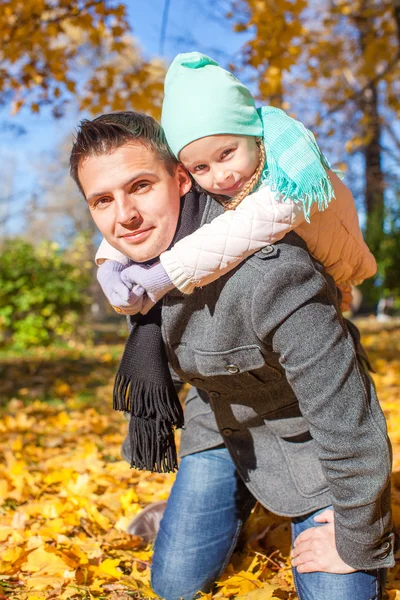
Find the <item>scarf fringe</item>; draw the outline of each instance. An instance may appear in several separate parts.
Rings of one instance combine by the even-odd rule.
[[[175,389],[171,390],[166,386],[150,382],[145,382],[141,380],[133,380],[125,375],[118,373],[115,379],[113,393],[113,409],[131,413],[132,417],[139,417],[143,419],[153,419],[157,418],[161,421],[169,422],[179,428],[183,427],[184,421],[183,411],[180,402],[176,402],[176,394]]]
[[[280,201],[289,200],[303,205],[305,220],[310,223],[310,215],[313,204],[317,204],[319,211],[324,211],[335,196],[333,188],[326,171],[330,169],[330,164],[319,148],[313,134],[305,128],[303,124],[288,116],[284,111],[271,107],[262,107],[261,112],[264,129],[264,139],[266,154],[266,165],[261,180],[270,186],[271,190],[280,194]],[[304,147],[304,154],[307,154],[307,162],[303,161],[303,156],[294,155],[292,160],[289,164],[287,155],[292,145],[297,146],[300,140]],[[285,155],[285,165],[282,164],[282,155]],[[311,159],[310,150],[316,157]]]
[[[174,430],[171,423],[163,423],[152,419],[148,419],[132,416],[130,420],[129,429],[129,433],[131,448],[131,467],[141,470],[146,470],[159,473],[167,473],[176,471],[178,468],[178,463],[174,435]]]

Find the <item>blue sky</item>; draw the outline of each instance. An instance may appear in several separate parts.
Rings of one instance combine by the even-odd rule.
[[[0,173],[3,183],[0,195],[0,233],[19,233],[24,203],[31,197],[32,193],[40,193],[36,179],[39,167],[47,162],[56,153],[59,146],[73,131],[80,116],[73,107],[64,118],[55,120],[47,110],[37,115],[31,114],[27,109],[14,116],[10,116],[10,107],[6,106],[0,112],[0,122],[5,125],[0,130]],[[245,34],[233,33],[231,21],[220,17],[224,14],[218,7],[218,2],[178,0],[170,0],[170,7],[164,46],[163,56],[168,64],[178,52],[197,50],[210,54],[224,64],[235,61],[246,38]],[[133,34],[146,58],[160,56],[159,52],[163,10],[165,5],[165,0],[128,0],[126,4]],[[6,228],[1,226],[6,211],[15,217],[8,220]],[[12,194],[11,202],[6,200]]]

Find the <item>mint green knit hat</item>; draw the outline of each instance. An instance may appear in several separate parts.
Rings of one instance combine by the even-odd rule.
[[[162,125],[169,145],[176,157],[187,144],[206,136],[221,134],[256,136],[262,136],[263,125],[255,106],[254,100],[249,90],[235,78],[233,74],[220,67],[216,61],[205,55],[198,52],[192,52],[177,55],[169,68],[165,78],[162,114]]]

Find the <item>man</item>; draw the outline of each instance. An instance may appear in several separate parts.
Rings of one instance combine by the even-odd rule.
[[[393,564],[389,486],[391,453],[384,420],[373,386],[364,369],[362,353],[354,326],[344,321],[338,308],[335,285],[293,232],[276,245],[265,247],[230,274],[186,297],[174,288],[162,301],[162,338],[169,365],[181,379],[194,386],[187,397],[180,453],[182,460],[156,541],[152,571],[153,590],[168,600],[192,598],[198,590],[207,591],[227,564],[242,525],[257,498],[268,509],[293,518],[293,567],[300,600],[336,600],[381,598],[383,570]],[[135,262],[150,262],[169,247],[182,227],[209,222],[223,210],[218,203],[191,189],[191,179],[169,152],[160,127],[149,117],[130,112],[107,115],[82,123],[71,156],[71,174],[85,196],[94,221],[108,242]],[[154,448],[142,432],[150,425],[144,418],[137,438],[145,449],[138,459],[145,464]],[[153,363],[148,360],[145,369],[153,374]],[[147,343],[139,348],[147,356]],[[139,408],[134,404],[135,420]]]

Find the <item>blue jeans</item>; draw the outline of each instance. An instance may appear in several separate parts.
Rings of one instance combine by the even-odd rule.
[[[228,564],[243,525],[255,503],[254,498],[238,475],[228,451],[224,446],[186,456],[182,460],[155,543],[152,567],[152,587],[157,594],[167,600],[191,600],[199,590],[207,593]],[[318,573],[300,574],[293,570],[299,600],[379,600],[381,596],[381,574],[377,571],[361,572],[345,575]],[[292,519],[294,538],[306,528],[317,525],[312,519],[314,514]]]
[[[379,569],[368,571],[357,571],[354,573],[340,575],[320,572],[308,573],[298,573],[296,568],[293,568],[293,573],[295,585],[298,595],[299,600],[379,600],[382,596],[386,573],[386,569]],[[323,525],[314,521],[313,518],[325,508],[311,514],[292,519],[292,540],[294,540],[300,533],[309,528]]]

